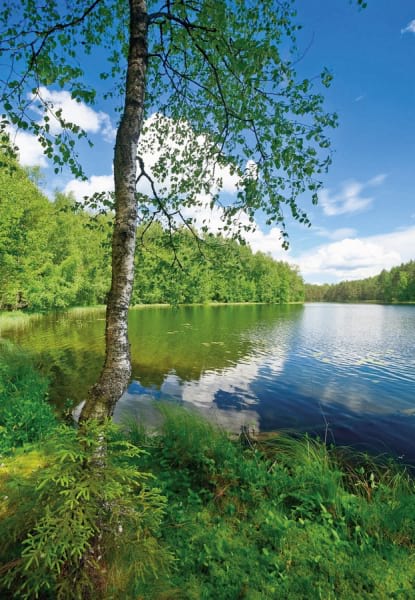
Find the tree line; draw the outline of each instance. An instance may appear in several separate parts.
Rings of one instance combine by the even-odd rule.
[[[398,302],[415,302],[415,261],[412,260],[404,264],[394,267],[389,271],[384,270],[378,275],[360,280],[350,281],[345,281],[335,284],[325,284],[321,285],[311,284],[305,284],[305,301],[318,302],[383,302],[387,303]]]
[[[111,274],[110,243],[112,216],[92,214],[78,206],[72,196],[56,193],[53,203],[43,195],[36,184],[36,174],[15,165],[0,169],[0,310],[26,309],[40,311],[106,303]],[[205,234],[199,240],[187,227],[171,232],[155,222],[150,225],[142,223],[137,230],[136,267],[132,300],[133,304],[161,303],[246,302],[279,302],[302,301],[304,297],[303,281],[297,269],[284,262],[278,262],[261,252],[253,253],[249,246],[219,235]]]
[[[52,203],[41,192],[26,170],[9,161],[0,171],[0,310],[27,309],[35,311],[62,309],[70,306],[102,303],[107,292],[110,273],[109,246],[107,242],[111,218],[103,216],[96,218],[75,206],[73,199],[58,193]]]
[[[219,235],[204,235],[199,244],[189,229],[180,229],[172,233],[164,229],[156,222],[147,232],[143,242],[138,244],[136,255],[135,283],[132,296],[132,303],[145,303],[164,302],[173,304],[184,303],[225,302],[255,302],[286,303],[292,301],[304,301],[303,281],[297,269],[282,261],[276,261],[266,254],[259,252],[254,254],[249,246]],[[137,239],[141,239],[141,232],[139,227]]]

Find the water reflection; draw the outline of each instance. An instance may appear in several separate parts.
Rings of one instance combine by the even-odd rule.
[[[174,325],[170,335],[174,336],[174,366],[161,380],[162,370],[158,370],[158,380],[154,376],[154,365],[170,365],[172,358],[172,348],[161,335],[163,343],[152,356],[153,364],[147,365],[148,353],[144,351],[146,338],[150,343],[152,331],[146,336],[146,322],[142,313],[132,314],[133,333],[139,331],[144,346],[133,345],[133,371],[141,375],[140,383],[145,382],[149,375],[148,369],[152,369],[150,380],[157,390],[139,387],[134,383],[118,404],[115,417],[120,419],[131,410],[144,410],[149,417],[149,400],[170,399],[195,408],[210,419],[231,431],[238,432],[243,424],[258,430],[260,426],[260,415],[256,410],[261,400],[252,385],[261,377],[261,370],[267,362],[272,361],[274,375],[282,371],[290,341],[295,329],[293,325],[303,311],[302,306],[284,307],[255,306],[244,306],[189,308],[173,313]],[[156,322],[163,316],[161,312]]]
[[[236,431],[244,424],[262,430],[286,428],[330,435],[337,443],[349,443],[415,457],[412,441],[415,434],[415,356],[413,349],[415,326],[415,306],[317,305],[299,306],[232,306],[168,308],[147,308],[131,311],[129,324],[132,349],[133,383],[117,407],[117,419],[127,412],[142,412],[149,421],[159,418],[151,404],[164,398],[192,406],[228,429]],[[103,359],[104,333],[104,311],[87,309],[29,321],[14,328],[0,320],[0,335],[10,338],[34,354],[39,365],[52,379],[52,400],[58,404],[68,397],[75,403],[82,400],[99,373]]]

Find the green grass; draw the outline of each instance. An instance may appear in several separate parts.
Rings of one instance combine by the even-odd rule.
[[[329,449],[322,443],[306,438],[279,436],[246,448],[196,416],[171,407],[164,407],[164,431],[158,436],[147,436],[140,426],[130,428],[130,440],[149,451],[142,459],[147,469],[151,470],[168,501],[162,534],[162,541],[174,550],[177,563],[162,593],[149,589],[146,598],[215,599],[313,599],[412,598],[415,581],[415,506],[414,483],[410,476],[390,463],[380,464],[364,456],[350,455],[338,449]]]
[[[161,407],[164,428],[158,432],[148,432],[140,423],[130,420],[123,430],[111,427],[100,433],[93,429],[79,434],[72,428],[50,424],[48,436],[42,428],[38,441],[11,451],[0,469],[0,538],[4,542],[0,551],[0,597],[15,598],[129,600],[296,600],[413,599],[415,586],[415,508],[414,479],[387,459],[381,461],[340,448],[330,448],[308,437],[268,436],[263,441],[235,440],[196,415],[170,405]],[[107,441],[107,462],[96,464],[97,448],[101,448],[103,435]],[[21,372],[14,370],[14,385],[23,390],[27,365]],[[98,564],[87,548],[96,548],[98,538],[103,555]]]

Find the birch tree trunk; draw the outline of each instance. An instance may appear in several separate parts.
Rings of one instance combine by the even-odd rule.
[[[112,279],[106,313],[106,347],[105,362],[97,383],[92,387],[81,413],[80,420],[95,419],[101,421],[112,415],[117,402],[127,387],[131,373],[130,350],[127,327],[128,313],[134,277],[134,260],[137,222],[136,185],[136,166],[137,146],[143,122],[147,61],[147,34],[148,24],[146,0],[129,0],[130,20],[129,48],[124,109],[116,137],[114,156],[115,218],[112,241]]]

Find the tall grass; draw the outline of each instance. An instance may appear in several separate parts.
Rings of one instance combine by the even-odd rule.
[[[22,329],[26,328],[30,321],[41,318],[42,315],[38,314],[31,314],[18,311],[8,312],[0,311],[0,335],[4,332],[11,329]]]
[[[162,539],[175,551],[177,568],[166,583],[164,594],[142,596],[150,598],[213,599],[313,599],[412,598],[415,581],[415,507],[414,482],[408,474],[389,463],[383,465],[354,454],[354,461],[345,461],[345,453],[306,437],[296,438],[280,435],[261,443],[243,445],[230,440],[225,433],[193,414],[186,413],[175,407],[163,407],[164,425],[161,435],[146,438],[148,454],[142,458],[155,475],[168,501]]]

